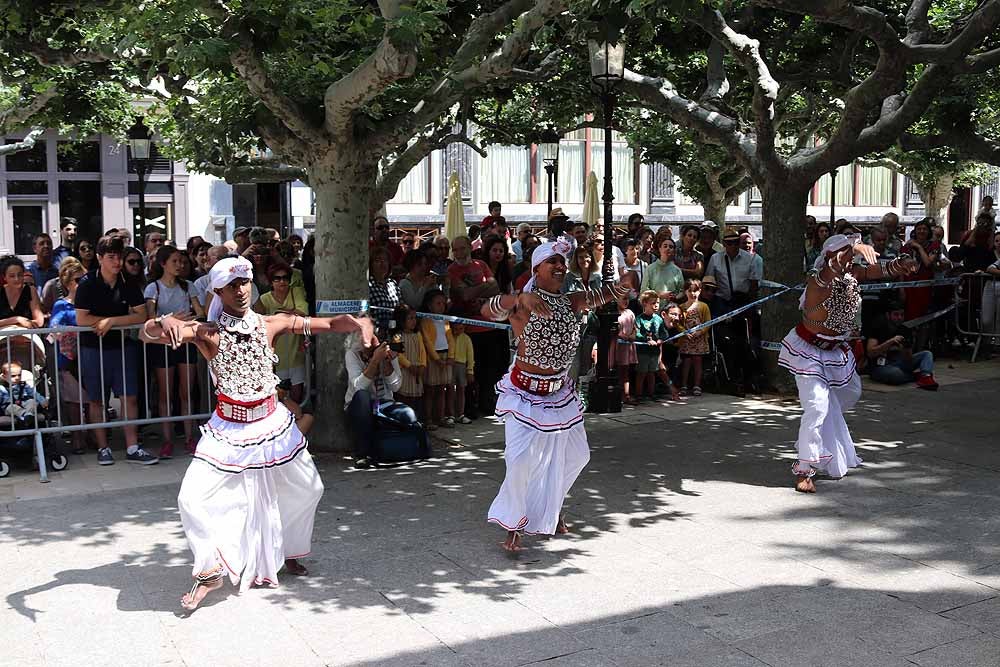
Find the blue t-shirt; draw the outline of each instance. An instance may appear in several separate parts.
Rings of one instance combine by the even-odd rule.
[[[50,317],[50,327],[77,326],[75,306],[65,299],[59,299],[54,303]],[[61,370],[72,366],[74,362],[63,354],[59,345],[57,345],[58,355],[58,365]],[[72,333],[61,334],[61,336],[71,336],[72,347],[75,351],[77,346],[75,339],[78,334]]]

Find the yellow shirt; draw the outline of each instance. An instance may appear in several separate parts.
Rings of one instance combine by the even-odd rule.
[[[466,367],[467,373],[472,374],[474,369],[474,355],[472,342],[470,337],[467,334],[463,333],[454,338],[453,356],[455,363],[465,363]]]

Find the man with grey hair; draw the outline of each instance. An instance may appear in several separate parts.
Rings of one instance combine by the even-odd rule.
[[[531,235],[531,228],[529,224],[525,222],[517,224],[516,231],[516,238],[511,247],[513,253],[515,254],[517,263],[523,261],[523,243],[526,238]]]

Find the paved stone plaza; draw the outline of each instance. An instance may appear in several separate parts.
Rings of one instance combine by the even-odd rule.
[[[843,480],[821,482],[815,497],[793,493],[789,471],[798,410],[794,402],[741,400],[709,395],[684,405],[649,406],[588,420],[593,456],[568,505],[577,533],[567,538],[530,540],[530,549],[512,559],[499,550],[500,530],[483,522],[486,510],[503,476],[502,427],[481,421],[449,433],[454,443],[438,442],[438,458],[419,465],[356,472],[341,457],[318,457],[327,490],[319,511],[308,579],[284,578],[282,588],[219,593],[189,619],[178,614],[178,599],[188,586],[191,567],[175,504],[185,458],[146,468],[123,464],[99,469],[89,456],[42,486],[27,470],[0,482],[0,594],[0,661],[4,665],[464,665],[629,666],[652,665],[912,665],[931,666],[1000,665],[1000,470],[995,405],[1000,387],[1000,366],[957,364],[939,371],[943,389],[935,395],[908,388],[867,390],[849,420],[866,465]]]

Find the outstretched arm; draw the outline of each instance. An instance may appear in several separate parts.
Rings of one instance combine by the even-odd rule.
[[[631,290],[638,288],[638,281],[636,272],[627,272],[626,276],[620,281],[609,286],[603,285],[599,288],[587,288],[569,295],[574,310],[578,312],[599,307],[609,302],[628,295]]]
[[[265,317],[270,333],[274,336],[287,333],[302,334],[308,335],[333,332],[338,333],[349,333],[355,331],[359,331],[366,347],[370,346],[374,335],[374,327],[371,320],[365,317],[356,317],[349,315],[339,315],[331,317],[312,317],[283,313]]]

